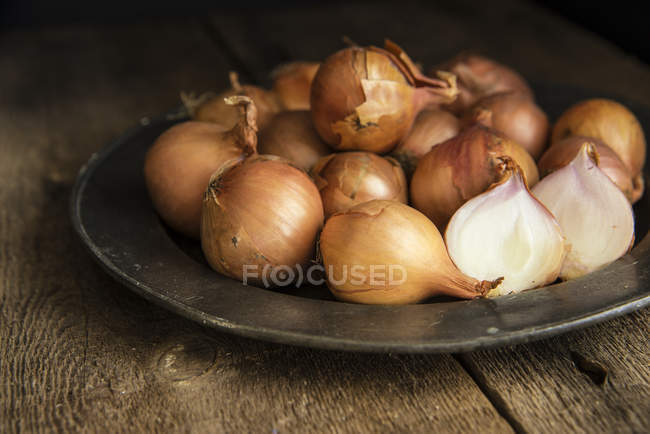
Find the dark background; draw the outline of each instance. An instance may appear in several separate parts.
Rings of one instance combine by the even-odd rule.
[[[250,0],[238,2],[234,1],[202,0],[113,0],[109,1],[103,0],[0,0],[0,25],[4,27],[17,27],[75,23],[96,23],[125,22],[149,18],[174,17],[197,17],[217,12],[221,9],[237,9],[249,11],[253,14],[263,15],[265,9],[289,8],[299,6],[304,8],[308,1],[266,1]],[[565,0],[536,0],[534,2],[608,40],[629,54],[638,58],[646,63],[650,63],[650,50],[647,46],[650,36],[646,15],[639,10],[639,4],[626,0],[606,3],[601,6],[593,6],[597,2],[587,1],[570,2]],[[369,8],[375,2],[365,1]],[[507,29],[498,29],[494,31],[507,32]],[[399,7],[399,2],[395,2],[395,8]],[[423,2],[424,8],[427,2]]]

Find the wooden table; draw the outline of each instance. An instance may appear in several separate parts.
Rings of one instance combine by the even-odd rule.
[[[268,84],[268,72],[279,62],[294,59],[319,59],[341,47],[342,34],[362,44],[379,43],[387,35],[403,45],[412,56],[428,66],[465,48],[477,49],[519,69],[529,79],[582,85],[650,105],[650,69],[605,41],[529,4],[508,1],[495,3],[448,2],[446,6],[339,4],[279,11],[265,9],[259,15],[233,10],[197,19],[179,19],[115,25],[79,25],[13,30],[0,33],[0,380],[0,431],[253,432],[649,432],[650,428],[648,309],[579,331],[534,343],[466,354],[420,356],[351,354],[289,347],[239,338],[204,328],[142,300],[109,278],[91,259],[73,233],[68,217],[68,197],[78,170],[91,154],[143,117],[154,115],[177,104],[179,91],[225,88],[228,70],[238,70],[243,81]]]

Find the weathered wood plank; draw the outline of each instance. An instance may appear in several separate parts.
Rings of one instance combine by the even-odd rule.
[[[178,91],[219,86],[229,66],[195,22],[167,22],[94,29],[79,27],[4,34],[0,41],[0,175],[4,181],[0,188],[0,294],[0,432],[55,430],[60,431],[148,432],[157,431],[267,432],[271,431],[342,432],[376,431],[511,432],[510,428],[458,362],[451,356],[416,357],[381,355],[373,356],[306,350],[236,338],[205,329],[146,302],[111,280],[90,258],[75,237],[68,221],[67,209],[69,190],[77,171],[88,156],[141,117],[160,112],[176,103]]]

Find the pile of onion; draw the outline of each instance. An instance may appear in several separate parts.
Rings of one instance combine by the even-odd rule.
[[[512,69],[495,61],[476,54],[463,53],[432,69],[449,71],[457,76],[459,93],[458,98],[452,103],[444,107],[459,115],[463,113],[478,101],[484,97],[498,93],[514,91],[533,100],[533,92],[522,76]]]
[[[287,110],[310,110],[310,91],[312,82],[320,65],[320,62],[313,62],[297,61],[281,65],[272,72],[273,85],[272,89],[282,105]]]
[[[284,267],[304,266],[314,259],[316,240],[324,221],[322,204],[318,190],[308,175],[285,159],[276,156],[256,155],[241,161],[232,161],[224,165],[212,177],[204,197],[201,226],[201,244],[205,257],[212,268],[225,275],[242,280],[245,272],[245,266],[252,267],[259,276],[248,279],[259,286],[263,284],[262,275],[265,267],[275,270]]]
[[[243,96],[234,96],[227,99],[226,104],[239,110],[239,119],[232,129],[227,130],[219,124],[194,121],[183,122],[172,127],[159,136],[146,154],[144,166],[144,176],[147,188],[155,209],[166,223],[174,229],[190,237],[198,238],[200,225],[203,194],[213,173],[230,159],[240,160],[256,152],[257,139],[256,110],[250,98]]]
[[[277,114],[260,134],[258,148],[260,154],[270,154],[286,158],[307,172],[322,157],[328,155],[331,151],[327,145],[323,142],[314,129],[309,111],[303,110],[299,111],[284,111]]]
[[[404,173],[398,162],[389,157],[382,157],[372,153],[364,152],[346,152],[327,156],[320,160],[312,170],[312,175],[321,195],[326,218],[337,212],[343,211],[355,205],[375,199],[394,200],[405,204],[407,200],[407,187]]]
[[[314,124],[322,139],[336,150],[359,150],[383,153],[390,151],[406,135],[418,113],[428,106],[452,102],[456,97],[457,92],[454,75],[440,71],[437,79],[425,77],[402,50],[388,40],[385,49],[372,46],[365,48],[354,46],[339,51],[327,58],[320,67],[313,81],[311,91],[311,107]]]

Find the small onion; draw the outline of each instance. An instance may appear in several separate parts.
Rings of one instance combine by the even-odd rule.
[[[272,72],[273,86],[272,90],[286,110],[310,110],[310,90],[313,79],[320,65],[320,62],[304,62],[298,61],[281,65]]]
[[[534,99],[533,92],[524,78],[514,70],[493,60],[476,54],[466,53],[461,54],[437,67],[432,70],[447,70],[458,76],[459,95],[455,102],[445,107],[457,114],[462,114],[479,100],[486,96],[501,92],[516,91],[529,98]]]
[[[355,46],[344,49],[328,57],[320,67],[312,84],[311,95],[311,109],[315,127],[323,140],[336,150],[359,150],[380,153],[388,152],[406,135],[419,111],[430,105],[452,102],[456,96],[455,76],[440,71],[438,80],[425,77],[400,48],[388,41],[385,49],[374,47],[363,48]]]
[[[376,199],[395,200],[403,203],[407,202],[407,190],[405,176],[398,162],[389,157],[382,157],[372,153],[364,152],[348,152],[329,155],[320,160],[313,168],[312,175],[321,195],[326,218],[337,212],[345,210],[357,204]]]
[[[172,228],[190,237],[198,238],[201,218],[202,198],[211,176],[222,164],[231,159],[241,159],[255,152],[257,140],[256,113],[255,106],[248,97],[236,96],[228,98],[228,104],[240,105],[239,122],[230,130],[225,130],[221,125],[204,122],[190,121],[175,125],[159,136],[146,154],[144,166],[144,176],[147,188],[155,208],[163,220]]]
[[[599,156],[599,167],[619,188],[625,195],[631,203],[635,202],[642,196],[644,188],[643,183],[636,185],[633,182],[628,169],[617,154],[608,146],[598,139],[578,136],[573,136],[554,143],[544,154],[537,164],[542,178],[543,177],[554,171],[563,167],[570,163],[574,159],[585,143],[591,143]]]
[[[313,126],[310,113],[306,111],[285,111],[277,114],[260,134],[258,147],[259,153],[275,155],[288,159],[307,172],[320,158],[331,153],[331,149],[320,139]]]
[[[616,152],[629,169],[632,177],[640,176],[645,162],[646,148],[646,143],[642,127],[633,113],[622,104],[608,99],[589,99],[576,104],[563,113],[553,126],[551,144],[570,136],[583,136],[596,138],[601,140]]]
[[[482,125],[478,124],[464,130],[455,137],[434,147],[431,151],[421,158],[410,184],[410,193],[413,206],[429,217],[442,232],[453,213],[466,201],[488,189],[491,185],[499,180],[501,160],[497,157],[509,156],[522,170],[529,186],[535,185],[539,178],[538,171],[534,161],[525,149],[500,133]]]
[[[544,151],[549,131],[549,124],[547,116],[530,97],[518,92],[502,92],[485,97],[480,100],[471,108],[467,111],[462,121],[463,125],[467,125],[477,122],[496,129],[524,147],[534,159],[538,159]]]
[[[445,141],[457,135],[460,129],[458,118],[449,112],[442,110],[433,108],[424,110],[417,116],[411,129],[409,132],[391,154],[396,159],[400,162],[408,178],[410,179],[415,169],[420,158],[428,152],[436,145]]]
[[[210,266],[221,274],[243,280],[245,271],[244,266],[252,267],[258,276],[247,279],[259,286],[264,282],[260,276],[265,267],[273,269],[306,265],[314,258],[317,235],[323,224],[323,211],[320,196],[315,185],[306,173],[280,157],[264,155],[256,155],[242,161],[226,163],[212,177],[204,197],[201,228],[201,243],[204,254]]]
[[[230,72],[231,89],[228,90],[216,96],[211,93],[207,93],[196,98],[182,94],[181,97],[185,106],[194,120],[219,124],[228,129],[232,128],[239,118],[238,111],[224,102],[225,98],[237,95],[245,95],[251,98],[255,104],[258,112],[257,119],[257,123],[260,130],[264,129],[275,114],[282,110],[281,104],[274,93],[260,87],[251,85],[240,85],[236,72]]]
[[[344,301],[369,304],[399,304],[416,303],[435,295],[448,295],[463,298],[477,298],[501,283],[499,279],[493,282],[481,281],[462,274],[452,263],[440,233],[427,217],[407,205],[394,201],[373,200],[358,205],[344,212],[333,215],[326,223],[320,237],[319,246],[327,278],[328,287],[335,297]]]

